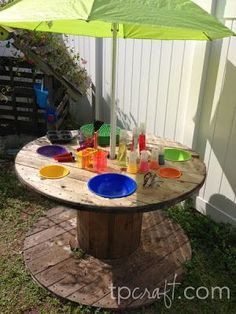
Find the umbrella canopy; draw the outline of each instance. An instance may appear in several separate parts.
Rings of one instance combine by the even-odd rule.
[[[115,158],[116,122],[115,97],[116,51],[116,38],[164,39],[165,40],[174,40],[178,39],[187,40],[211,40],[234,35],[234,33],[227,28],[214,17],[210,15],[190,0],[116,0],[39,0],[35,1],[29,0],[17,0],[5,7],[0,13],[0,25],[39,31],[71,34],[98,37],[113,37],[112,79],[111,106],[111,158]]]
[[[234,34],[223,25],[214,17],[210,15],[190,0],[129,0],[52,0],[39,0],[35,1],[29,0],[18,0],[4,7],[0,15],[0,24],[17,28],[23,28],[33,30],[81,35],[99,37],[111,37],[111,23],[115,23],[119,24],[118,38],[168,39],[186,39],[205,40],[221,38]]]

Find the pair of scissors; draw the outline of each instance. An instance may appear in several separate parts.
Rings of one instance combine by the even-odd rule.
[[[163,182],[163,181],[158,178],[156,174],[157,173],[151,172],[147,172],[144,176],[143,187],[147,188],[149,187],[153,187],[160,186],[160,183]]]

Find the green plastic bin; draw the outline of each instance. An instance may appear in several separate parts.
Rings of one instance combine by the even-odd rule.
[[[98,145],[101,146],[109,146],[110,144],[110,124],[105,124],[105,123],[99,128],[98,133]],[[88,124],[81,126],[80,130],[84,135],[85,137],[89,137],[93,136],[94,131],[94,127],[93,124]],[[116,144],[119,144],[119,141],[120,129],[118,126],[116,129]]]

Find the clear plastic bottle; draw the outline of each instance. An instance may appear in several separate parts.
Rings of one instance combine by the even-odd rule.
[[[155,148],[153,148],[151,153],[151,157],[149,167],[152,170],[156,170],[160,167],[159,164],[159,157],[158,150]]]
[[[141,151],[141,155],[140,159],[139,170],[140,173],[145,173],[149,171],[148,156],[148,152],[146,150],[142,150],[144,151]]]
[[[136,127],[133,129],[132,136],[131,151],[137,151],[138,149],[139,133],[139,129]]]
[[[138,172],[137,161],[137,152],[135,151],[131,151],[129,155],[129,160],[127,170],[128,173],[135,174]]]
[[[159,161],[159,165],[164,165],[165,163],[164,153],[164,149],[163,146],[160,146],[159,151],[159,155],[158,159]]]
[[[120,136],[118,152],[117,159],[119,165],[123,167],[126,167],[127,163],[127,134],[126,130],[121,130],[120,132]]]
[[[81,132],[83,131],[78,130],[77,139],[77,143],[81,145],[82,144],[85,142],[85,137],[83,133]]]
[[[139,142],[139,151],[141,154],[141,151],[146,150],[146,139],[145,130],[146,128],[145,123],[141,123],[140,126]]]

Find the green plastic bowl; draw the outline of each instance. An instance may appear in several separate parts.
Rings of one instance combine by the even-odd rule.
[[[179,149],[171,148],[165,148],[164,152],[165,156],[165,159],[169,161],[187,161],[191,159],[191,153],[190,153],[187,151]]]
[[[104,124],[99,128],[98,133],[98,145],[101,146],[109,146],[110,144],[110,124]],[[85,136],[86,137],[90,137],[92,136],[94,132],[94,128],[93,124],[88,124],[81,126],[80,130]],[[116,144],[119,144],[119,139],[120,129],[118,126],[116,129]]]

